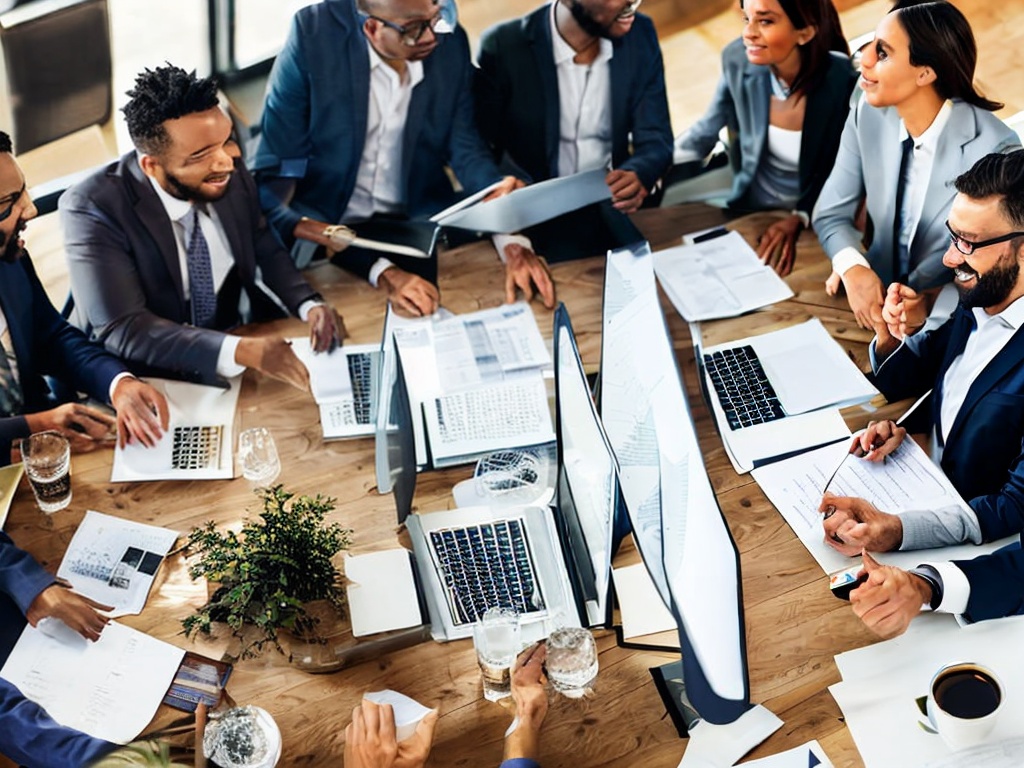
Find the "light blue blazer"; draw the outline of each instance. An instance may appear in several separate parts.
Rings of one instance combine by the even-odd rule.
[[[832,258],[844,247],[861,248],[862,233],[853,226],[860,199],[866,194],[867,211],[874,225],[874,237],[865,257],[886,286],[899,277],[894,273],[892,236],[897,180],[901,158],[900,119],[895,107],[875,108],[859,97],[858,90],[846,122],[834,168],[823,189],[813,215],[813,227],[827,255]],[[1021,147],[1017,134],[992,113],[955,99],[950,117],[939,139],[921,217],[909,245],[910,259],[909,285],[917,290],[932,287],[949,281],[952,272],[940,263],[950,241],[945,222],[956,192],[952,182],[982,157],[992,152],[1008,152]]]

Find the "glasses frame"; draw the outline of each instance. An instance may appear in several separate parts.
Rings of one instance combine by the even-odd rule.
[[[951,227],[948,219],[945,224],[950,236],[951,243],[961,255],[970,256],[978,249],[1005,242],[1024,236],[1024,231],[1011,232],[1005,235],[982,241],[973,242],[964,238],[956,233]]]
[[[18,203],[26,192],[27,184],[23,182],[21,189],[16,193],[6,198],[9,202],[4,209],[0,210],[0,222],[2,222],[9,218],[12,213],[14,208]],[[4,205],[4,199],[0,199],[0,205]]]
[[[426,20],[411,22],[405,25],[401,25],[378,16],[367,14],[367,18],[375,20],[388,28],[400,34],[403,44],[410,47],[415,46],[423,36],[428,29],[437,34],[436,29],[443,19],[444,9],[442,8],[432,17]]]

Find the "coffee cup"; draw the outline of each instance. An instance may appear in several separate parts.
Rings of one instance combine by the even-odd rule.
[[[993,729],[1001,707],[1004,696],[1003,688],[997,677],[990,669],[972,662],[964,662],[944,666],[932,678],[926,704],[927,715],[932,725],[950,748],[958,749],[977,744],[984,740]]]

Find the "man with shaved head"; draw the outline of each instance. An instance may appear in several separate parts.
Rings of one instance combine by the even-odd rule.
[[[258,145],[251,163],[259,185],[263,207],[274,229],[301,266],[323,245],[332,257],[331,226],[392,218],[426,218],[459,199],[447,170],[452,171],[466,194],[504,179],[475,127],[471,88],[472,67],[466,33],[454,23],[454,0],[327,0],[299,10],[270,78]],[[412,315],[430,314],[437,308],[436,265],[430,261],[349,253],[340,253],[336,262],[384,289],[399,310]],[[510,270],[544,269],[536,259],[508,265]],[[518,182],[505,176],[501,190],[510,191]]]

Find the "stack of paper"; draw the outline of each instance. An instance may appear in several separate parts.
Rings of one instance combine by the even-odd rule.
[[[659,281],[675,307],[684,319],[691,322],[736,316],[793,297],[793,292],[771,267],[765,265],[738,232],[732,231],[726,235],[691,245],[686,245],[660,251],[654,253],[654,266]]]

